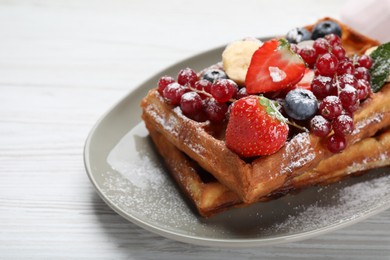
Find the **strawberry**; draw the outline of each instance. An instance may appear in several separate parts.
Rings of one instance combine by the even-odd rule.
[[[300,88],[312,91],[311,84],[313,80],[314,76],[314,72],[312,69],[308,68],[306,68],[303,78],[295,85],[293,86],[282,90],[282,92],[284,96],[290,91],[297,88]]]
[[[253,55],[246,76],[245,82],[248,94],[262,93],[281,90],[293,86],[301,80],[305,72],[305,64],[301,57],[290,49],[290,45],[286,40],[282,39],[278,40],[274,39],[264,43]]]
[[[286,141],[288,133],[288,126],[286,123],[287,120],[280,114],[274,102],[264,97],[252,95],[238,100],[232,106],[226,132],[226,143],[227,147],[236,153],[241,157],[251,157],[272,154],[276,152],[283,146]]]

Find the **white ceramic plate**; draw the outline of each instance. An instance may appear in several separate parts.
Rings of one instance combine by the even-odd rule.
[[[187,67],[199,70],[219,61],[223,48],[221,47],[203,53],[178,63],[151,78],[137,88],[103,116],[92,130],[86,142],[84,156],[86,169],[89,177],[102,199],[115,211],[130,221],[146,229],[166,237],[184,242],[210,246],[243,247],[268,245],[305,239],[337,229],[356,222],[387,209],[390,205],[390,168],[374,170],[362,177],[348,179],[343,182],[324,187],[314,187],[294,195],[290,195],[274,201],[256,204],[250,207],[232,210],[207,220],[198,216],[191,205],[180,193],[169,177],[149,138],[140,117],[141,111],[139,105],[140,101],[155,84],[161,75],[176,75],[180,69]]]

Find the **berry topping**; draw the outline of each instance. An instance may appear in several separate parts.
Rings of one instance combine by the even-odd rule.
[[[336,135],[346,136],[347,135],[351,134],[354,128],[354,125],[353,120],[350,116],[346,115],[340,115],[332,121],[332,127]]]
[[[316,40],[315,39],[323,37],[330,34],[334,34],[340,37],[341,37],[341,29],[340,25],[332,21],[328,20],[327,20],[317,24],[313,29],[312,34],[312,39]]]
[[[188,116],[190,118],[196,118],[197,115],[202,112],[202,99],[198,93],[192,91],[190,92],[184,93],[181,97],[180,103],[180,107],[184,115]]]
[[[193,87],[196,81],[198,81],[198,77],[195,71],[189,68],[185,68],[185,69],[180,70],[179,74],[178,72],[177,81],[178,83],[184,86],[187,85]]]
[[[353,74],[343,74],[337,78],[339,85],[340,88],[344,88],[347,85],[349,85],[353,87],[356,87],[357,81]]]
[[[210,69],[205,72],[202,78],[209,81],[209,82],[214,83],[214,81],[221,79],[227,79],[227,76],[225,72],[219,69]]]
[[[368,69],[364,67],[357,67],[356,69],[355,67],[355,72],[354,74],[357,80],[358,79],[363,79],[369,81],[370,81],[371,77]]]
[[[353,75],[355,70],[352,62],[348,59],[344,59],[340,61],[339,62],[337,70],[337,74],[339,75],[346,74],[351,74]]]
[[[371,87],[370,83],[366,80],[362,79],[359,79],[357,82],[357,87],[356,87],[359,100],[363,100],[367,98],[370,95],[371,91]]]
[[[299,120],[305,120],[310,118],[316,114],[318,108],[318,104],[317,99],[311,91],[297,88],[298,89],[291,90],[286,96],[285,101],[283,105],[284,109],[288,116],[294,119]]]
[[[195,89],[201,92],[203,91],[209,93],[210,93],[212,83],[210,81],[203,79],[198,80],[200,81],[195,82],[194,86],[194,90]],[[201,98],[203,99],[207,97],[204,93],[199,93]]]
[[[314,71],[308,68],[305,71],[304,77],[292,88],[288,89],[285,90],[289,90],[286,93],[290,90],[294,89],[295,88],[303,88],[309,90],[311,90],[311,82],[313,81],[314,75]]]
[[[236,95],[238,88],[237,84],[233,81],[228,79],[222,79],[216,81],[212,84],[210,92],[211,94],[218,102],[223,103],[229,101],[232,97]]]
[[[346,52],[343,47],[342,47],[338,45],[337,45],[332,48],[332,54],[334,54],[340,62],[342,60],[346,57]]]
[[[249,157],[273,154],[276,152],[283,146],[287,139],[288,131],[288,127],[283,116],[280,113],[273,102],[265,97],[253,96],[248,96],[233,103],[231,110],[226,132],[226,143],[227,147],[242,157]]]
[[[323,38],[319,38],[314,41],[313,47],[318,55],[324,54],[329,52],[331,48],[330,44]]]
[[[346,140],[344,136],[334,135],[332,135],[328,138],[327,143],[327,149],[333,153],[338,153],[342,151],[346,148]]]
[[[351,106],[354,106],[357,102],[359,100],[357,91],[354,87],[350,85],[346,85],[341,91],[340,90],[339,97],[343,107],[348,110]]]
[[[295,43],[295,44],[306,40],[310,40],[312,35],[311,34],[307,29],[303,28],[295,28],[291,30],[286,34],[286,40],[290,43]]]
[[[319,57],[316,64],[316,68],[317,70],[320,75],[332,77],[335,73],[337,69],[338,64],[338,60],[336,56],[334,54],[330,53],[325,53]]]
[[[334,47],[340,45],[341,45],[341,38],[337,35],[332,33],[330,34],[325,35],[324,39],[327,40],[330,45],[330,46]]]
[[[312,69],[316,61],[318,55],[317,54],[316,50],[311,46],[305,46],[303,47],[298,49],[298,53],[302,58],[308,65]]]
[[[204,111],[206,114],[207,118],[211,121],[215,123],[219,123],[225,120],[227,111],[228,111],[228,105],[225,103],[218,103],[215,99],[209,98],[204,101]]]
[[[293,86],[302,79],[305,71],[305,65],[300,56],[293,52],[291,50],[287,41],[282,39],[278,40],[274,39],[266,42],[253,54],[252,59],[247,72],[245,81],[248,94],[262,93],[272,91],[276,91]]]
[[[168,102],[172,105],[177,105],[180,103],[181,97],[184,93],[188,91],[188,88],[183,86],[178,83],[175,82],[170,84],[163,90],[163,97],[167,99]]]
[[[367,55],[364,55],[360,56],[357,60],[357,62],[358,66],[368,68],[366,69],[370,69],[372,67],[373,63],[373,61],[371,57]]]
[[[336,96],[328,96],[324,98],[320,104],[319,109],[320,114],[327,119],[329,119],[330,120],[335,118],[341,114],[342,110],[342,105],[340,99]]]
[[[236,95],[235,98],[236,100],[237,98],[237,100],[242,98],[248,96],[247,92],[245,87],[244,87],[240,89],[239,90]]]
[[[159,79],[158,84],[158,92],[162,95],[165,88],[170,84],[175,82],[175,79],[173,77],[167,76],[163,76]]]
[[[332,83],[332,79],[333,78],[319,75],[315,76],[311,84],[312,91],[315,96],[320,99],[322,99],[326,97],[327,96],[331,95],[336,92],[337,94],[337,87],[333,84]]]
[[[310,126],[311,132],[317,136],[321,137],[325,137],[326,136],[330,133],[331,129],[331,125],[330,122],[323,117],[319,115],[317,115],[313,117],[310,122]]]

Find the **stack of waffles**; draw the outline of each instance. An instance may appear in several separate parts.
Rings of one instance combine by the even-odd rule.
[[[156,88],[152,89],[142,101],[141,106],[143,110],[142,117],[158,152],[164,160],[168,170],[175,181],[181,189],[183,194],[192,201],[200,215],[209,217],[234,207],[241,207],[258,202],[265,202],[310,186],[333,183],[351,175],[359,174],[369,169],[388,166],[390,161],[390,84],[386,83],[379,92],[373,93],[360,104],[353,117],[354,125],[354,131],[346,137],[347,148],[339,153],[333,153],[329,151],[323,138],[317,136],[309,131],[304,131],[293,133],[279,150],[272,154],[247,158],[243,158],[227,147],[225,138],[226,122],[216,125],[208,120],[199,122],[184,115],[180,107],[170,104]],[[342,29],[342,44],[348,55],[360,55],[381,43],[369,38],[338,22]],[[313,30],[314,25],[306,26],[309,31]]]

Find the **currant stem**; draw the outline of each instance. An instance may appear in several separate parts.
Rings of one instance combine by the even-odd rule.
[[[303,131],[304,132],[309,132],[309,130],[305,127],[301,126],[297,124],[293,121],[287,120],[287,124],[288,124],[295,127],[296,128],[297,128]]]

